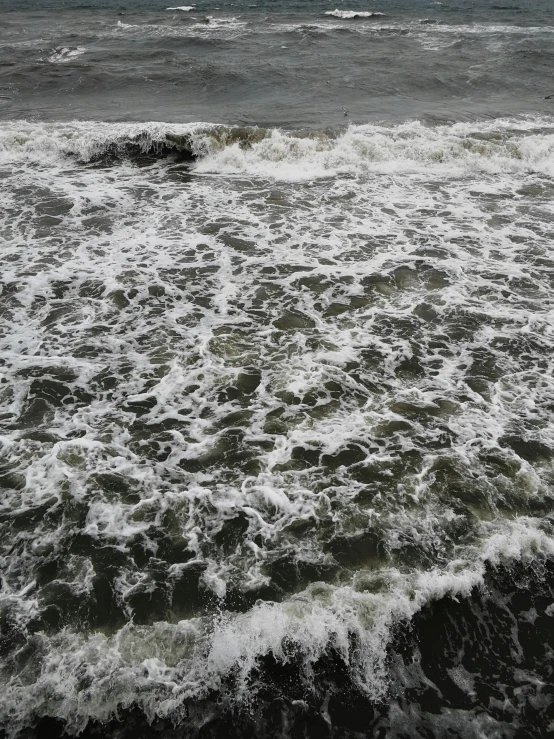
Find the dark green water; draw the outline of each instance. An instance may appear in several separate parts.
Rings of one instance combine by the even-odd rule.
[[[553,30],[541,3],[499,9],[488,3],[375,3],[344,8],[387,15],[348,19],[320,3],[169,11],[151,4],[58,9],[11,5],[0,34],[0,246],[2,259],[0,357],[0,721],[7,738],[128,737],[498,738],[546,737],[554,722],[552,697],[554,374],[553,216],[554,130],[547,85]]]

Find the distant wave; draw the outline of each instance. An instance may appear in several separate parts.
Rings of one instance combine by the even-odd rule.
[[[168,7],[167,10],[188,12],[189,11],[193,10],[195,6],[177,6],[175,7]]]
[[[370,18],[373,17],[384,17],[385,13],[377,12],[362,11],[342,10],[336,9],[332,11],[326,11],[325,14],[327,16],[331,16],[342,19]]]
[[[52,63],[64,63],[85,53],[85,49],[82,47],[56,47],[52,52],[48,58],[48,61]]]
[[[235,17],[227,18],[219,18],[207,14],[202,21],[180,26],[161,24],[130,24],[119,21],[115,27],[116,33],[146,34],[150,36],[157,36],[165,38],[174,37],[207,38],[211,39],[220,38],[232,38],[247,31],[247,23]]]

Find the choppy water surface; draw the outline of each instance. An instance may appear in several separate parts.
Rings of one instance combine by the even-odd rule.
[[[554,22],[550,0],[497,1],[493,0],[362,0],[357,2],[313,0],[262,0],[257,3],[203,0],[179,6],[188,10],[166,10],[181,4],[164,0],[104,2],[5,0],[0,37],[0,115],[6,119],[31,118],[56,120],[87,119],[189,122],[204,121],[269,126],[324,128],[344,123],[343,106],[354,123],[401,121],[411,118],[452,121],[489,116],[553,112],[552,66],[554,55]]]
[[[16,121],[4,107],[0,135],[2,293],[0,511],[0,721],[8,737],[47,737],[85,732],[85,736],[244,737],[545,737],[554,725],[552,665],[553,586],[554,324],[554,122],[546,100],[500,117],[459,114],[457,97],[440,102],[452,120],[396,118],[400,98],[387,97],[388,121],[334,124],[331,112],[317,128],[310,103],[280,128],[186,122],[100,122],[92,101],[85,121],[52,113],[73,97],[51,70],[78,69],[90,52],[50,43],[49,54],[30,75],[53,74],[52,108]],[[18,8],[1,34],[2,45],[27,12],[29,30],[62,16]],[[23,82],[14,105],[18,111],[48,92]],[[112,6],[93,11],[118,34]],[[525,43],[545,29],[527,14]],[[495,33],[509,47],[522,41],[509,27]],[[75,24],[93,10],[62,10]],[[248,35],[239,42],[247,54],[257,41]],[[280,123],[280,112],[267,107],[264,118]],[[98,83],[105,100],[116,100],[115,91]],[[197,48],[190,34],[179,41],[188,50]],[[518,97],[503,90],[503,107]]]

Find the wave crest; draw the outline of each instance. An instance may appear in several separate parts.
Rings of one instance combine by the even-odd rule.
[[[332,11],[326,11],[324,15],[344,19],[370,18],[375,17],[384,17],[387,15],[385,13],[377,12],[363,11],[343,10],[336,9]]]
[[[187,716],[187,701],[201,701],[218,694],[240,707],[256,698],[257,684],[251,677],[260,670],[262,658],[270,657],[283,664],[300,658],[301,681],[314,692],[314,666],[329,653],[348,666],[354,688],[374,702],[386,698],[389,687],[387,653],[395,628],[409,623],[419,611],[434,600],[471,596],[473,589],[483,587],[489,566],[508,566],[515,561],[529,563],[554,556],[552,540],[540,530],[533,519],[520,519],[494,534],[469,568],[459,570],[456,561],[448,569],[422,572],[412,577],[390,570],[390,586],[385,592],[367,592],[367,581],[358,588],[337,587],[316,583],[284,603],[260,602],[246,614],[223,613],[210,626],[201,618],[175,623],[157,622],[147,627],[129,623],[113,635],[79,633],[67,628],[54,635],[36,634],[34,650],[42,668],[30,685],[16,678],[2,681],[0,723],[8,726],[9,736],[16,737],[37,715],[46,714],[62,721],[68,733],[81,733],[90,721],[106,722],[132,706],[138,707],[150,722],[165,718],[177,723]]]
[[[468,174],[478,171],[494,173],[534,171],[549,174],[554,173],[554,121],[549,118],[518,120],[498,120],[493,122],[430,126],[415,121],[395,126],[373,125],[353,125],[341,132],[295,131],[199,123],[187,124],[120,124],[80,122],[43,124],[16,121],[0,124],[0,162],[32,161],[47,164],[69,157],[85,162],[140,157],[167,158],[193,162],[196,173],[239,174],[288,181],[307,181],[342,173],[365,175],[373,173],[417,172],[430,171],[446,177]]]

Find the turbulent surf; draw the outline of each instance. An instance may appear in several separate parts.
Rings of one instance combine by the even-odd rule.
[[[151,2],[72,9],[13,3],[0,39],[0,77],[8,99],[0,99],[0,242],[2,253],[0,404],[0,725],[7,739],[60,736],[269,737],[537,737],[554,727],[551,663],[553,618],[554,348],[554,115],[536,70],[554,51],[540,5],[523,1],[516,7],[391,2],[335,9],[331,4],[171,8]],[[336,60],[359,43],[379,55],[398,49],[385,88],[369,59],[336,67]],[[440,86],[432,93],[412,77],[410,98],[393,86],[408,69],[416,46]],[[492,96],[486,91],[516,53],[534,61],[526,84],[516,78]],[[312,65],[320,67],[312,98],[299,99]],[[259,44],[267,49],[266,82],[252,64]],[[447,44],[455,44],[443,77],[438,72]],[[145,67],[159,92],[145,97]],[[143,68],[128,63],[140,40]],[[51,87],[48,94],[27,82],[36,75]],[[348,88],[365,74],[365,94]]]

